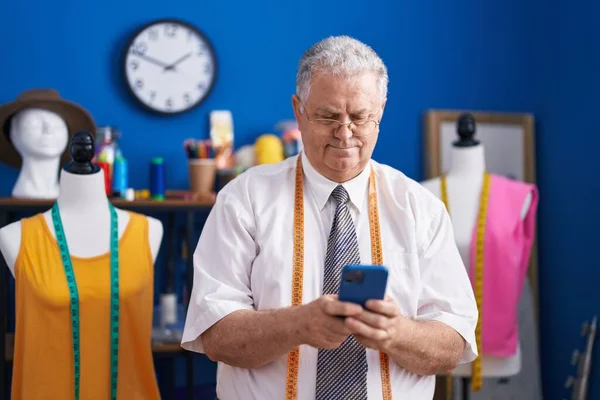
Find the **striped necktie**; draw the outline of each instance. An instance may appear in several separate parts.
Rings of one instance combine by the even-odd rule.
[[[316,396],[316,400],[343,399],[367,399],[367,365],[365,348],[356,341],[353,336],[349,336],[341,346],[334,350],[322,349],[318,350]],[[360,258],[358,242],[353,222],[347,206],[349,195],[342,185],[338,185],[331,194],[337,204],[328,242],[324,271],[323,288],[323,294],[337,294],[339,290],[339,285],[342,269],[346,264],[360,264]]]

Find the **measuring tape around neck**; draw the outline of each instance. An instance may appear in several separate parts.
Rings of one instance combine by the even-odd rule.
[[[304,193],[303,174],[301,154],[297,158],[295,178],[294,223],[294,233],[293,240],[294,246],[293,261],[292,306],[302,306],[303,298],[304,241]],[[372,168],[369,183],[369,219],[372,263],[376,265],[383,265],[383,257],[376,185],[374,172]],[[295,348],[288,353],[286,383],[286,400],[293,400],[297,399],[298,382],[299,348]],[[380,363],[383,400],[392,400],[392,395],[389,362],[389,358],[387,354],[380,352]]]
[[[479,391],[482,386],[482,366],[481,355],[482,347],[481,343],[482,339],[482,321],[484,258],[484,245],[490,182],[490,176],[488,171],[485,171],[479,202],[479,206],[476,236],[475,266],[474,271],[474,292],[479,315],[476,325],[475,333],[478,355],[472,364],[472,378],[471,387],[473,392]],[[442,175],[440,182],[441,192],[441,198],[449,214],[450,212],[446,180],[446,176]],[[452,390],[452,375],[448,374],[447,379],[446,388],[447,394],[447,398],[451,400]]]
[[[52,217],[57,240],[70,294],[73,355],[74,363],[74,388],[75,400],[80,400],[80,382],[81,378],[80,365],[80,345],[81,341],[80,332],[80,321],[79,298],[77,286],[70,255],[59,211],[59,207],[56,202],[52,208]],[[110,326],[110,351],[111,369],[110,373],[111,395],[111,400],[115,400],[117,396],[119,331],[119,276],[118,221],[114,207],[109,203],[111,218],[110,243],[111,289]]]

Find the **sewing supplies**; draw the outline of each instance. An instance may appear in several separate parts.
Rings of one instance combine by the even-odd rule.
[[[287,158],[299,154],[303,147],[302,144],[301,133],[297,126],[296,121],[292,120],[284,120],[275,125],[275,129],[280,132],[280,136],[283,143],[284,149],[284,156]]]
[[[214,152],[211,140],[207,140],[185,139],[183,145],[188,159],[205,159],[214,158]]]
[[[481,325],[483,310],[483,275],[485,270],[484,263],[484,242],[486,225],[488,200],[490,188],[490,173],[485,170],[482,188],[479,201],[479,207],[477,223],[476,257],[475,261],[473,281],[474,281],[474,293],[479,316],[476,324],[475,333],[478,356],[472,363],[471,389],[474,393],[480,391],[483,383],[482,368],[482,323]],[[446,176],[442,175],[440,182],[441,198],[449,214],[450,212],[446,180]],[[452,376],[448,374],[446,384],[448,393],[452,393]]]
[[[215,148],[224,148],[233,146],[234,131],[233,130],[233,120],[231,112],[227,110],[216,110],[211,112],[210,113],[210,137]]]
[[[192,159],[188,160],[189,180],[190,190],[194,193],[209,193],[213,191],[216,177],[216,166],[215,159],[209,158],[201,158],[197,159]]]
[[[95,147],[95,152],[94,161],[97,163],[108,163],[108,176],[111,183],[112,181],[114,172],[113,169],[115,160],[122,156],[119,141],[121,137],[121,133],[117,127],[113,126],[98,126],[96,130]]]
[[[164,200],[165,196],[165,172],[164,161],[162,157],[156,157],[152,159],[150,169],[150,195],[153,200]]]
[[[107,196],[111,196],[111,185],[110,166],[108,162],[97,162],[97,164],[103,171],[105,188],[105,192]]]
[[[133,188],[127,188],[125,192],[125,194],[124,199],[128,201],[134,201],[135,199],[135,192]]]
[[[205,140],[185,139],[184,146],[188,160],[189,182],[191,192],[196,193],[210,193],[214,190],[216,161],[214,157],[214,151],[212,140]]]
[[[255,142],[255,146],[256,164],[260,165],[263,164],[270,164],[279,162],[284,160],[284,148],[281,140],[276,134],[267,133],[259,136]]]
[[[163,293],[160,297],[160,324],[161,328],[165,328],[177,323],[177,297],[175,293]]]
[[[292,287],[292,305],[297,306],[303,304],[303,287],[305,254],[304,221],[304,184],[302,158],[298,157],[296,163],[293,220],[293,227],[294,231],[293,240],[294,251],[293,256]],[[371,245],[371,253],[372,263],[376,265],[384,265],[377,191],[374,169],[371,169],[368,192],[368,211]],[[296,347],[288,353],[286,380],[286,400],[295,400],[297,396],[300,359],[300,348]],[[379,352],[381,387],[382,400],[391,400],[392,396],[389,357],[385,352]]]
[[[124,157],[120,156],[114,160],[112,182],[112,189],[113,195],[120,196],[124,196],[128,186],[128,173],[127,162]]]
[[[216,161],[217,169],[233,168],[235,165],[235,159],[233,149],[234,134],[233,125],[233,120],[231,112],[227,110],[215,110],[210,113],[210,137],[214,151],[214,157]]]
[[[149,200],[150,198],[150,193],[149,189],[137,189],[139,190],[134,190],[134,199],[137,200]]]

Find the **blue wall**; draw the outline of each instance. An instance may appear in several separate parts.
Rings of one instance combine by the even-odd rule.
[[[599,141],[596,129],[600,118],[594,113],[598,98],[600,62],[596,23],[593,18],[600,10],[571,6],[563,8],[556,2],[542,4],[539,0],[492,2],[471,0],[415,2],[346,0],[337,4],[310,0],[299,3],[268,1],[199,2],[195,1],[9,2],[3,8],[3,22],[0,26],[0,102],[9,101],[27,87],[54,87],[66,98],[81,103],[92,113],[98,123],[119,125],[124,135],[122,144],[131,169],[139,172],[130,176],[133,187],[147,187],[147,166],[151,156],[165,156],[169,188],[185,188],[187,177],[181,143],[186,136],[206,137],[208,111],[215,109],[230,109],[234,115],[236,146],[251,143],[261,133],[272,131],[276,121],[293,117],[289,99],[294,90],[295,67],[302,52],[314,42],[328,35],[349,34],[371,44],[387,63],[391,78],[388,104],[375,157],[418,179],[422,178],[421,116],[426,108],[463,108],[505,111],[534,112],[537,119],[537,155],[541,195],[540,214],[540,267],[542,302],[542,358],[546,399],[559,392],[568,372],[568,355],[578,343],[578,325],[594,313],[599,294],[595,287],[598,263],[589,250],[594,248],[593,227],[598,225],[599,213],[593,208],[599,186],[589,163]],[[130,34],[143,23],[161,17],[185,18],[203,30],[214,44],[220,65],[216,87],[206,102],[192,113],[172,118],[155,117],[141,110],[127,95],[119,72],[121,51]],[[0,165],[0,196],[9,195],[17,172]]]
[[[572,350],[576,348],[583,349],[584,342],[578,332],[582,323],[600,312],[599,270],[600,262],[595,251],[598,247],[598,229],[600,218],[597,200],[600,195],[600,181],[598,177],[598,149],[600,145],[598,104],[600,104],[600,49],[598,16],[600,12],[600,3],[584,0],[567,3],[557,1],[545,2],[534,0],[537,13],[530,21],[535,46],[531,48],[533,55],[531,82],[528,95],[537,118],[537,157],[538,179],[541,191],[539,235],[540,247],[540,293],[543,310],[541,315],[542,345],[542,357],[545,393],[548,399],[562,399],[564,379],[574,370],[569,363]],[[600,399],[600,370],[597,359],[599,353],[596,348],[590,386],[590,399]]]

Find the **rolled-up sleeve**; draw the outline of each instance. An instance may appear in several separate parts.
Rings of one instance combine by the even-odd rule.
[[[194,272],[193,285],[182,338],[181,345],[184,349],[201,353],[204,351],[200,335],[218,321],[234,311],[254,309],[250,281],[251,267],[257,252],[254,238],[255,226],[250,207],[244,205],[250,203],[243,200],[245,195],[236,190],[235,180],[220,192],[202,230],[193,258]]]
[[[442,203],[434,200],[429,209],[427,220],[424,224],[427,228],[424,233],[420,256],[420,267],[422,287],[418,304],[417,319],[422,320],[433,320],[441,322],[453,328],[465,339],[466,345],[459,363],[467,363],[472,361],[476,358],[478,353],[475,338],[475,331],[478,315],[477,307],[472,287],[465,267],[455,242],[451,221]]]

